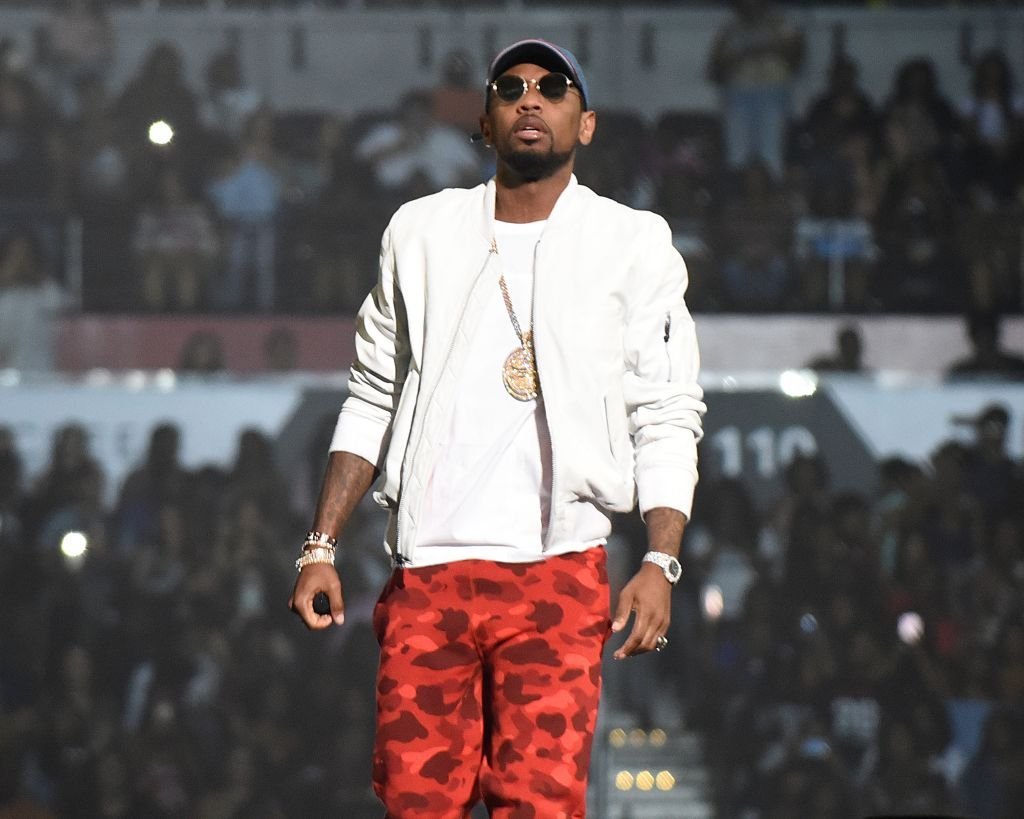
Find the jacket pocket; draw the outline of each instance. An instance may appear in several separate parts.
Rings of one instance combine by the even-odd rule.
[[[606,394],[603,401],[603,406],[609,453],[614,461],[617,470],[623,470],[625,455],[630,446],[628,436],[624,402],[613,394]]]

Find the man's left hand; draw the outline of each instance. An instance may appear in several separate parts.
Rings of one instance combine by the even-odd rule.
[[[613,655],[618,660],[658,649],[659,638],[665,636],[670,622],[671,595],[672,587],[660,567],[650,563],[643,563],[641,568],[627,584],[620,593],[611,632],[616,633],[625,629],[631,613],[635,614],[632,630],[625,642]]]

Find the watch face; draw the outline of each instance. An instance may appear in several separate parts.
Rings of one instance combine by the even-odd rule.
[[[673,559],[668,563],[667,572],[672,582],[676,582],[681,577],[682,571],[682,567],[678,560]]]

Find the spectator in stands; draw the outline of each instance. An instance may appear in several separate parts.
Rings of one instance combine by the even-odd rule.
[[[281,204],[281,185],[273,143],[273,119],[269,109],[261,109],[248,123],[239,156],[208,185],[207,191],[224,225],[226,254],[222,279],[214,284],[216,292],[215,303],[222,309],[236,311],[250,306],[267,313],[274,307],[276,293],[276,276],[275,271],[277,236],[276,221]],[[251,280],[251,290],[245,287]]]
[[[948,578],[955,584],[962,582],[971,562],[981,551],[984,534],[984,517],[982,505],[968,489],[967,470],[969,459],[967,448],[959,442],[946,441],[931,456],[933,476],[929,501],[929,512],[920,528],[929,557],[942,565]]]
[[[969,421],[974,428],[975,440],[967,453],[966,474],[966,489],[981,506],[986,521],[995,521],[1000,515],[1020,511],[1014,507],[1021,497],[1021,475],[1017,465],[1007,450],[1007,436],[1010,416],[1006,407],[1001,404],[989,404],[975,418],[958,420]]]
[[[1024,801],[1024,721],[1017,703],[1004,703],[1003,707],[993,710],[986,723],[981,745],[964,772],[961,788],[968,809],[985,819],[1006,819],[1014,815]]]
[[[817,156],[824,157],[837,150],[852,132],[874,140],[877,130],[877,117],[873,102],[859,84],[859,69],[855,59],[841,53],[834,58],[829,70],[828,88],[810,103],[806,116],[800,127],[801,152],[808,151]]]
[[[957,227],[957,241],[966,267],[967,279],[967,309],[972,312],[1017,312],[1021,304],[1021,281],[1020,270],[1023,261],[1020,227],[1024,222],[1024,185],[1012,201],[998,202],[983,187],[975,186],[967,207],[961,209]]]
[[[19,542],[22,536],[21,508],[24,501],[23,474],[23,462],[16,447],[13,430],[9,427],[0,425],[0,556],[6,553],[15,543]],[[4,560],[0,557],[0,571]]]
[[[876,233],[881,253],[876,289],[879,300],[889,310],[911,312],[933,312],[954,310],[962,304],[966,284],[959,276],[961,269],[955,242],[955,207],[942,166],[937,160],[921,156],[908,162],[890,178],[875,219]]]
[[[207,209],[202,202],[190,196],[180,170],[170,165],[161,170],[157,179],[155,195],[143,206],[137,218],[133,239],[133,247],[140,268],[142,305],[146,310],[159,311],[174,308],[185,311],[193,311],[202,305],[207,281],[219,250],[219,239]]]
[[[78,92],[83,82],[103,84],[112,61],[114,46],[114,32],[103,0],[62,0],[58,9],[48,20],[43,30],[45,41],[45,60],[51,73],[54,99],[64,117],[69,118],[78,115]]]
[[[1024,99],[1015,93],[1013,76],[1008,60],[1002,51],[994,49],[982,55],[974,65],[971,94],[960,104],[960,114],[965,124],[966,147],[964,163],[970,175],[968,181],[976,201],[991,208],[995,201],[1004,201],[1013,196],[1021,179],[1022,122],[1021,118],[1024,113]]]
[[[256,429],[246,429],[239,435],[236,459],[228,475],[225,493],[228,508],[237,510],[244,501],[251,500],[256,503],[256,509],[275,520],[288,520],[290,504],[286,483],[276,463],[271,439],[264,433]]]
[[[720,287],[723,304],[742,311],[777,310],[791,297],[792,273],[789,254],[793,225],[789,199],[773,177],[765,164],[755,161],[737,174],[737,189],[722,207],[718,221],[717,256],[720,260],[722,277]]]
[[[111,109],[111,103],[102,85],[96,81],[84,81],[80,89],[80,102],[77,116],[66,124],[74,171],[74,202],[79,211],[92,218],[133,201],[138,187],[138,180],[132,175],[132,162],[138,148],[128,141]]]
[[[795,163],[792,167],[795,183],[807,212],[796,225],[795,252],[800,289],[799,302],[806,308],[859,310],[868,308],[868,289],[876,253],[871,222],[878,202],[877,119],[873,104],[857,84],[857,65],[849,58],[840,54],[833,62],[828,89],[813,102],[797,133]]]
[[[0,71],[0,206],[30,203],[46,205],[53,181],[51,171],[50,139],[55,121],[44,100],[31,80],[25,74]]]
[[[0,240],[0,368],[12,368],[30,372],[48,372],[55,368],[57,321],[61,312],[71,306],[71,299],[64,289],[50,274],[42,245],[35,233],[27,229],[14,229]]]
[[[728,164],[733,168],[741,168],[756,160],[763,162],[777,179],[781,181],[784,171],[784,143],[790,103],[790,92],[793,80],[803,61],[804,49],[803,37],[768,0],[735,0],[735,15],[717,34],[711,52],[708,70],[709,78],[721,88]]]
[[[940,91],[933,61],[925,57],[918,57],[907,61],[898,68],[892,91],[884,107],[882,115],[886,155],[895,170],[918,158],[934,158],[947,159],[955,137],[960,131],[960,121],[953,108]]]
[[[330,185],[339,162],[344,162],[349,149],[347,128],[339,116],[330,113],[312,112],[293,112],[277,115],[274,125],[275,144],[282,162],[286,203],[295,211],[318,204]],[[295,212],[296,219],[302,219],[308,214]],[[337,220],[337,211],[332,216]]]
[[[969,356],[954,362],[947,368],[947,377],[952,380],[971,379],[1024,380],[1024,359],[1002,348],[1001,343],[1001,319],[997,313],[975,313],[967,316],[965,323],[972,350]]]
[[[187,140],[195,136],[198,130],[198,103],[195,95],[186,82],[181,54],[172,44],[163,41],[154,46],[148,53],[138,74],[130,80],[117,101],[116,112],[130,142],[144,145],[148,138],[149,128],[154,122],[163,121],[169,124],[174,131],[176,140]]]
[[[466,134],[433,119],[430,94],[414,90],[403,97],[393,119],[373,127],[355,146],[355,157],[372,165],[378,186],[391,197],[407,199],[433,192],[445,187],[470,186],[480,181],[482,174],[479,159],[470,144]]]
[[[90,450],[89,438],[85,428],[77,424],[69,424],[60,428],[54,435],[49,463],[36,482],[25,504],[26,526],[32,539],[38,534],[44,524],[54,512],[72,505],[80,498],[83,487],[94,487],[103,483],[103,471]]]
[[[158,513],[161,508],[186,503],[191,475],[180,463],[180,430],[175,423],[165,422],[157,425],[151,430],[145,461],[129,473],[122,484],[114,516],[116,522],[118,546],[123,551],[130,551],[137,543],[151,537],[155,530]]]
[[[436,122],[456,129],[468,135],[477,132],[479,128],[480,101],[483,83],[478,81],[473,69],[472,57],[465,50],[454,50],[445,55],[442,65],[440,83],[432,92],[432,116]]]
[[[237,140],[243,139],[247,122],[265,105],[260,93],[245,83],[237,50],[229,47],[222,50],[213,56],[207,64],[205,73],[206,91],[200,110],[204,126],[216,133]]]
[[[178,370],[184,374],[199,375],[210,375],[224,372],[224,357],[223,344],[218,334],[208,331],[200,330],[190,335],[183,344],[179,359]]]
[[[785,469],[784,476],[784,494],[769,516],[768,524],[773,530],[778,540],[784,544],[789,542],[793,528],[800,517],[800,525],[812,525],[815,517],[825,517],[830,505],[830,480],[824,459],[816,453],[798,452]]]
[[[844,324],[837,329],[835,339],[835,348],[832,353],[816,357],[808,362],[807,367],[821,373],[862,374],[865,372],[862,360],[862,351],[863,345],[860,331],[857,325],[851,324]]]
[[[694,530],[687,538],[687,555],[699,569],[704,584],[712,584],[721,590],[723,606],[720,618],[726,622],[738,620],[744,613],[744,603],[748,589],[757,577],[756,565],[760,531],[754,505],[745,487],[736,479],[724,479],[717,482],[708,494],[711,504],[702,517],[705,522],[695,524]]]

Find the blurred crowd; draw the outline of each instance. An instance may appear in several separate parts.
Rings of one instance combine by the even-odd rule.
[[[376,647],[368,623],[371,589],[381,587],[386,572],[380,518],[354,519],[351,537],[366,547],[346,554],[347,627],[327,636],[309,634],[285,607],[295,571],[290,561],[297,532],[303,532],[309,510],[297,515],[268,438],[252,429],[241,433],[233,465],[186,470],[179,461],[180,430],[169,423],[154,427],[146,457],[108,500],[104,471],[93,457],[85,429],[72,424],[57,432],[48,465],[33,481],[26,480],[12,431],[0,428],[0,663],[0,817],[42,817],[189,817],[379,816],[369,785]],[[327,445],[319,440],[309,468],[323,471]]]
[[[204,66],[202,88],[191,87],[176,46],[157,43],[124,88],[110,87],[114,32],[102,2],[69,0],[45,25],[31,61],[12,40],[0,42],[0,293],[35,293],[41,312],[66,309],[73,289],[85,310],[143,312],[207,311],[354,312],[373,280],[380,232],[398,203],[445,186],[475,184],[494,170],[487,150],[469,141],[482,105],[481,68],[466,52],[450,53],[440,60],[435,84],[411,90],[391,107],[351,114],[307,109],[275,110],[245,78],[237,51],[227,46]],[[805,110],[793,109],[791,89],[804,67],[803,37],[781,8],[762,0],[739,0],[711,49],[706,78],[721,90],[720,111],[666,110],[653,121],[627,110],[601,109],[596,141],[579,155],[578,176],[597,191],[666,216],[692,272],[691,306],[700,311],[1020,312],[1021,221],[1024,216],[1024,106],[1013,68],[999,49],[969,55],[970,93],[952,100],[939,84],[933,60],[924,55],[899,66],[887,91],[870,93],[859,85],[857,63],[840,50]]]
[[[816,456],[799,455],[788,467],[781,497],[759,508],[741,482],[729,478],[700,485],[696,518],[686,534],[686,597],[692,610],[675,618],[688,653],[673,676],[688,703],[691,722],[703,728],[721,817],[847,819],[864,816],[943,815],[1003,819],[1018,816],[1024,795],[1024,465],[1006,453],[1009,414],[1004,405],[990,405],[976,417],[960,419],[971,434],[941,443],[924,466],[893,457],[880,462],[874,492],[836,491],[826,465]]]
[[[71,424],[56,433],[48,465],[29,480],[12,431],[0,428],[0,732],[0,817],[204,817],[379,816],[369,785],[376,647],[369,614],[389,568],[381,548],[383,515],[372,507],[354,518],[340,553],[348,607],[345,628],[310,635],[284,607],[293,579],[293,545],[310,515],[310,499],[296,498],[288,485],[316,485],[323,468],[331,418],[306,453],[307,480],[280,474],[271,440],[253,429],[241,432],[233,465],[186,469],[179,458],[184,431],[167,422],[152,429],[146,456],[117,487],[109,487],[84,429]],[[719,817],[847,819],[870,814],[967,814],[984,819],[1012,819],[1024,802],[1024,466],[1007,453],[1008,410],[993,404],[975,417],[959,419],[970,435],[941,443],[925,465],[894,458],[880,462],[874,491],[838,491],[818,455],[797,454],[776,497],[755,503],[742,482],[731,477],[703,482],[684,545],[684,579],[676,596],[671,651],[608,673],[604,707],[653,728],[679,723],[703,734]],[[620,520],[609,548],[614,583],[622,583],[646,547],[642,523],[634,515]]]

